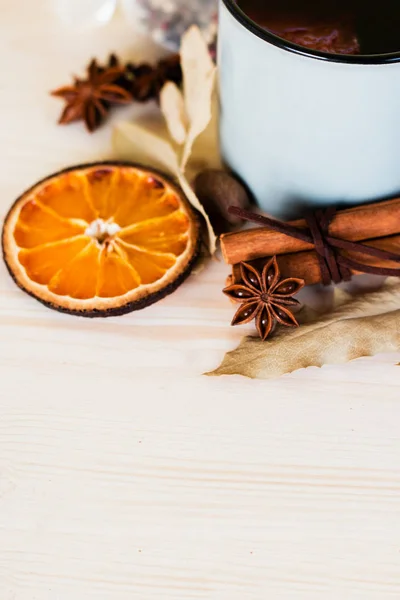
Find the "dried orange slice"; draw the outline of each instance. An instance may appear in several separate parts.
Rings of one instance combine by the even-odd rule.
[[[57,310],[89,317],[118,315],[148,306],[175,290],[190,272],[199,250],[200,236],[198,219],[182,192],[162,175],[135,165],[115,163],[101,163],[72,168],[51,176],[30,189],[17,200],[6,217],[2,237],[4,258],[12,277],[21,288],[41,302]]]

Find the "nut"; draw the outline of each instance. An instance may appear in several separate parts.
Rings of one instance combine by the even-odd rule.
[[[249,195],[243,184],[233,176],[225,171],[208,169],[204,171],[197,176],[194,184],[195,192],[214,225],[218,229],[222,231],[229,229],[229,225],[234,226],[238,225],[243,222],[240,218],[229,213],[229,206],[235,206],[241,208],[246,208],[250,203]]]

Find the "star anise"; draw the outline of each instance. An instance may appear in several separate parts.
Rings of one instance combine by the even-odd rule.
[[[66,86],[53,91],[51,95],[65,99],[67,104],[58,123],[65,124],[84,119],[87,129],[91,132],[98,128],[106,116],[111,105],[116,104],[128,104],[132,102],[132,94],[117,83],[125,71],[115,61],[112,55],[108,68],[99,66],[96,60],[92,60],[87,69],[87,79],[74,78],[74,85]]]
[[[67,103],[59,121],[62,125],[83,119],[88,129],[91,133],[100,126],[113,104],[128,104],[134,100],[141,102],[145,102],[151,99],[159,99],[160,92],[166,81],[172,81],[178,85],[182,84],[182,72],[179,54],[160,60],[156,66],[145,63],[137,65],[130,63],[122,66],[116,54],[111,54],[106,65],[101,67],[94,59],[88,67],[86,79],[74,78],[74,84],[60,88],[52,92],[53,96],[64,98]]]
[[[291,327],[299,327],[298,323],[289,307],[294,307],[300,304],[293,296],[299,292],[304,286],[304,280],[295,278],[282,279],[276,257],[272,257],[265,265],[261,273],[248,263],[241,263],[240,268],[242,283],[230,285],[222,291],[233,300],[241,304],[232,321],[233,326],[248,323],[255,319],[257,331],[263,341],[269,336],[277,323]]]
[[[124,75],[125,83],[121,83],[132,95],[138,102],[145,102],[151,99],[158,99],[162,88],[167,81],[171,81],[179,85],[182,83],[182,72],[179,54],[159,61],[155,67],[147,63],[143,63],[138,65],[128,63],[125,68]]]

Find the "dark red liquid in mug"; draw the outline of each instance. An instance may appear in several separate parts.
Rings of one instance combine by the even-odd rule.
[[[282,38],[304,47],[334,54],[363,55],[386,54],[400,52],[400,0],[384,0],[371,2],[370,0],[238,0],[238,5],[254,22]]]

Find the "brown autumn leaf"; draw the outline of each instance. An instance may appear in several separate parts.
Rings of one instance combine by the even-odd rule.
[[[220,367],[209,375],[213,376],[226,375],[242,375],[250,378],[265,379],[272,379],[299,369],[312,366],[321,367],[328,364],[340,364],[362,357],[373,356],[379,353],[396,351],[400,349],[400,281],[396,278],[389,278],[380,290],[354,297],[348,296],[345,300],[339,291],[339,305],[320,319],[311,312],[305,311],[302,319],[299,314],[299,320],[303,322],[300,328],[289,332],[281,330],[272,338],[264,342],[254,337],[245,337],[236,350],[227,353]]]

